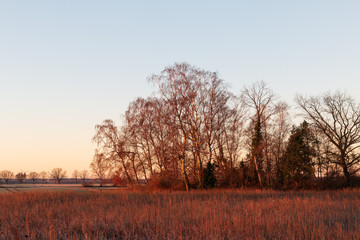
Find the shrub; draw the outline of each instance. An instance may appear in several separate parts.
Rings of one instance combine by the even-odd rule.
[[[206,168],[203,169],[201,176],[201,187],[206,189],[210,188],[214,188],[216,186],[217,180],[215,176],[215,165],[213,164],[209,161],[207,164]]]
[[[181,190],[185,190],[185,187],[183,181],[182,181],[175,176],[170,173],[163,173],[161,174],[154,174],[147,184],[147,187],[152,190],[161,189]]]
[[[114,186],[126,186],[127,184],[127,180],[123,177],[118,176],[120,175],[114,175],[112,179],[112,182]]]
[[[224,170],[223,174],[222,175],[221,181],[219,181],[218,186],[224,188],[238,188],[246,186],[246,176],[244,173],[243,169],[231,168]]]

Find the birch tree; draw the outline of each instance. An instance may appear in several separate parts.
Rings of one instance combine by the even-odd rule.
[[[103,186],[103,182],[106,177],[107,173],[107,172],[109,169],[109,163],[110,162],[106,161],[104,153],[99,153],[97,150],[94,155],[94,157],[90,165],[90,169],[91,168],[93,172],[99,180],[100,182],[100,186]]]

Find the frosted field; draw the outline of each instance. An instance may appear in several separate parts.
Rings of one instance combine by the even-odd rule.
[[[101,190],[110,190],[119,189],[119,187],[96,187],[98,186],[92,187],[84,187],[80,184],[1,184],[0,187],[0,193],[10,193],[8,192],[15,193],[21,192],[36,191],[82,191]]]
[[[1,185],[0,186],[0,193],[11,192],[15,193],[18,192],[35,191],[33,190],[46,191],[53,191],[74,190],[81,190],[85,191],[87,189],[83,187],[82,188],[81,184],[3,184]]]

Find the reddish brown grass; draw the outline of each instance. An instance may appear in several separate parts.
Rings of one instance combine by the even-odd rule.
[[[280,192],[268,191],[260,192],[254,191],[248,192],[231,190],[223,191],[205,191],[162,193],[99,191],[79,192],[72,191],[60,192],[31,192],[0,194],[0,239],[360,239],[360,191],[352,190],[332,192],[328,191],[320,192]]]

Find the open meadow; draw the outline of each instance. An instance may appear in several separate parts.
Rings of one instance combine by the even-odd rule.
[[[0,239],[359,239],[360,233],[360,190],[355,190],[307,192],[246,191],[234,190],[194,191],[188,192],[158,192],[154,193],[137,191],[114,190],[78,189],[60,191],[48,190],[42,191],[36,190],[32,191],[2,192],[0,196]]]

